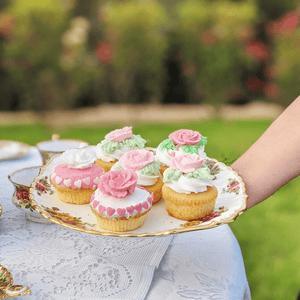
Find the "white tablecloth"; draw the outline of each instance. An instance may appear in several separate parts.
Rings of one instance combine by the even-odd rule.
[[[47,300],[100,299],[154,300],[213,299],[226,300],[251,299],[242,256],[239,245],[229,226],[224,225],[211,229],[165,237],[149,238],[119,238],[96,236],[79,232],[54,224],[46,225],[26,221],[23,212],[19,210],[12,204],[11,199],[14,189],[7,177],[11,172],[18,169],[42,164],[41,158],[36,148],[32,147],[29,155],[19,160],[0,162],[0,202],[3,211],[0,220],[0,263],[10,271],[16,284],[29,285],[32,294],[18,298],[23,299]]]

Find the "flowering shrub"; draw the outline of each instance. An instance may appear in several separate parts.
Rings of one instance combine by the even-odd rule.
[[[297,97],[299,96],[299,88],[300,81],[299,77],[300,67],[300,58],[296,51],[300,46],[300,15],[295,12],[289,12],[278,20],[271,23],[269,28],[274,37],[275,46],[274,57],[274,63],[270,72],[270,76],[274,84],[273,89],[277,89],[276,99],[278,103],[286,106]]]
[[[173,2],[155,0],[151,1],[70,1],[53,0],[49,1],[15,0],[0,14],[0,41],[3,47],[0,72],[0,86],[3,96],[0,100],[2,109],[8,109],[16,104],[18,109],[36,109],[37,111],[56,108],[73,108],[81,103],[98,104],[105,102],[122,103],[164,102],[164,96],[170,88],[175,90],[171,94],[180,103],[198,103],[203,99],[210,104],[217,105],[224,103],[235,95],[250,94],[276,100],[286,105],[299,94],[295,88],[298,84],[299,62],[295,49],[299,46],[299,14],[295,11],[297,0],[282,1],[278,0],[237,1],[223,0],[206,1],[184,0]],[[87,14],[73,8],[77,5],[88,5]],[[168,82],[170,73],[175,81],[179,81],[178,85]],[[17,101],[13,100],[15,93],[19,97]]]

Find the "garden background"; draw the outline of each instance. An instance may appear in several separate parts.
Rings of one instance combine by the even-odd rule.
[[[33,145],[42,140],[49,139],[53,133],[59,133],[62,138],[76,138],[85,140],[92,144],[100,142],[109,131],[124,125],[133,125],[135,133],[140,134],[148,140],[148,145],[155,147],[173,131],[182,128],[197,130],[208,138],[207,154],[229,165],[246,150],[264,131],[278,114],[299,95],[300,71],[300,57],[297,52],[300,42],[299,12],[298,1],[290,0],[222,0],[217,1],[165,0],[158,1],[54,0],[0,0],[0,139],[9,139],[23,141]],[[300,289],[300,242],[299,238],[300,182],[298,177],[263,203],[246,212],[230,225],[241,246],[253,299],[295,299]]]

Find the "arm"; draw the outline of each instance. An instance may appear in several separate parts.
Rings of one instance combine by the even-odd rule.
[[[231,168],[240,175],[245,183],[246,187],[246,192],[249,197],[247,207],[248,209],[258,204],[269,197],[284,185],[296,177],[300,174],[300,95],[270,126],[256,142],[236,161],[232,164]]]

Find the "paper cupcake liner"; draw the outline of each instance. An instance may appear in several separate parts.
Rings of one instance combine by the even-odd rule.
[[[177,193],[171,189],[164,185],[162,191],[165,202],[166,208],[169,214],[174,217],[183,220],[195,220],[200,219],[214,211],[215,203],[218,193],[216,187],[209,188],[208,191],[197,194],[193,193],[189,194],[181,194]]]
[[[152,204],[154,204],[158,202],[161,199],[162,195],[162,185],[163,187],[162,175],[155,184],[150,186],[142,186],[145,188],[149,191],[150,194],[153,193],[154,197]]]
[[[115,220],[109,219],[102,217],[96,212],[92,209],[93,213],[96,215],[97,221],[97,225],[101,228],[109,231],[118,232],[122,232],[134,230],[142,226],[145,220],[146,214],[146,213],[133,217],[135,218],[129,219],[123,219]]]
[[[104,161],[100,159],[97,159],[95,162],[95,164],[101,167],[101,169],[102,167],[104,171],[107,172],[110,170],[111,170],[112,167],[118,160],[107,162]]]
[[[74,204],[82,205],[83,204],[89,204],[91,196],[95,190],[96,189],[85,188],[79,189],[75,189],[64,187],[60,187],[56,185],[50,180],[51,184],[53,185],[56,190],[57,194],[57,197],[61,200],[67,203]]]

